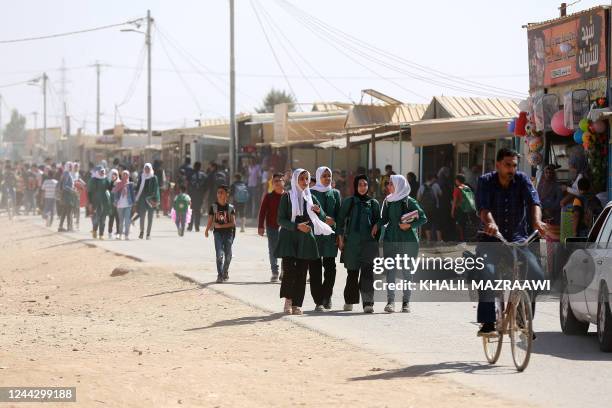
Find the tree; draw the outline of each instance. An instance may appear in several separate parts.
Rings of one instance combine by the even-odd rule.
[[[11,119],[7,124],[5,128],[4,135],[4,141],[9,142],[21,142],[25,141],[25,130],[26,118],[22,115],[16,110],[13,110],[11,114]]]
[[[294,97],[290,94],[282,90],[277,90],[273,88],[266,94],[263,100],[261,107],[255,109],[257,113],[274,113],[274,106],[277,104],[288,103],[288,111],[292,112],[295,111],[295,107],[296,101]]]

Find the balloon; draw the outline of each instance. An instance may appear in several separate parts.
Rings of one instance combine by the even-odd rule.
[[[584,118],[580,120],[579,124],[579,128],[584,132],[588,131],[589,126],[589,122],[588,119]]]
[[[579,144],[582,144],[583,142],[583,134],[584,134],[583,130],[579,128],[579,129],[576,130],[574,134],[574,141]]]
[[[573,129],[569,129],[564,126],[564,111],[560,110],[553,115],[551,122],[551,126],[553,131],[557,134],[561,136],[569,136],[574,133]]]
[[[516,118],[513,118],[508,124],[508,125],[507,129],[509,133],[514,133],[516,125]]]
[[[604,133],[606,129],[606,122],[602,120],[597,120],[599,121],[594,122],[593,126],[595,133]]]
[[[520,112],[518,118],[516,122],[514,134],[516,135],[514,136],[524,136],[526,135],[525,128],[527,121],[526,112]]]

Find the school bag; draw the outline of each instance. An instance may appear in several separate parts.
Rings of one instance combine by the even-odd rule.
[[[476,210],[474,193],[469,187],[465,186],[459,189],[461,193],[462,197],[459,207],[459,210],[465,214],[470,214],[475,212]]]
[[[426,214],[432,214],[437,208],[436,198],[432,186],[427,184],[423,184],[423,191],[420,202],[421,206]]]
[[[227,183],[226,176],[224,172],[222,171],[217,171],[214,176],[215,183],[215,187],[217,188],[222,185],[226,185]]]
[[[234,196],[236,203],[243,204],[243,203],[247,203],[249,201],[250,195],[247,186],[242,182],[238,183],[236,183],[234,187]]]

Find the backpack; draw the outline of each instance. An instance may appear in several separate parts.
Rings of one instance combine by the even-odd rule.
[[[241,182],[234,185],[234,196],[237,203],[241,204],[246,203],[249,201],[250,195],[247,186],[243,183]]]
[[[435,195],[432,186],[423,183],[423,192],[421,196],[420,204],[424,211],[428,216],[435,212],[437,208],[437,204]]]
[[[188,210],[189,206],[189,201],[190,201],[187,195],[183,193],[180,193],[176,198],[173,207],[176,212],[185,212]]]
[[[474,193],[469,187],[465,186],[459,189],[461,191],[462,197],[461,202],[459,206],[459,210],[465,214],[470,214],[475,212],[476,210]]]
[[[583,205],[584,212],[584,216],[583,223],[589,231],[597,218],[601,213],[603,211],[603,207],[600,200],[596,196],[592,194],[587,194],[580,198]]]
[[[191,190],[195,192],[202,191],[204,187],[205,179],[203,173],[199,172],[194,172],[191,176],[189,180],[189,185]]]
[[[227,184],[226,175],[223,171],[217,171],[214,176],[215,184],[215,188],[217,188],[222,185],[226,185]]]

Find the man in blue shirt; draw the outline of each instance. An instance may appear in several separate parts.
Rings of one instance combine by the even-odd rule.
[[[496,159],[496,171],[481,176],[478,180],[476,203],[482,226],[486,236],[476,248],[477,256],[484,258],[485,267],[482,272],[484,281],[494,280],[496,275],[495,268],[505,256],[509,255],[509,251],[502,251],[506,248],[493,248],[492,242],[500,242],[495,236],[499,231],[508,242],[518,242],[526,240],[532,231],[536,229],[544,236],[546,232],[546,227],[541,218],[541,205],[537,192],[526,174],[517,171],[519,154],[514,150],[503,148],[498,151]],[[479,301],[477,314],[478,322],[482,324],[479,335],[490,335],[496,331],[495,324],[496,319],[494,297],[494,292],[484,290],[479,292]],[[530,279],[544,279],[543,271],[535,255],[526,248],[519,248],[519,260],[527,270]]]

